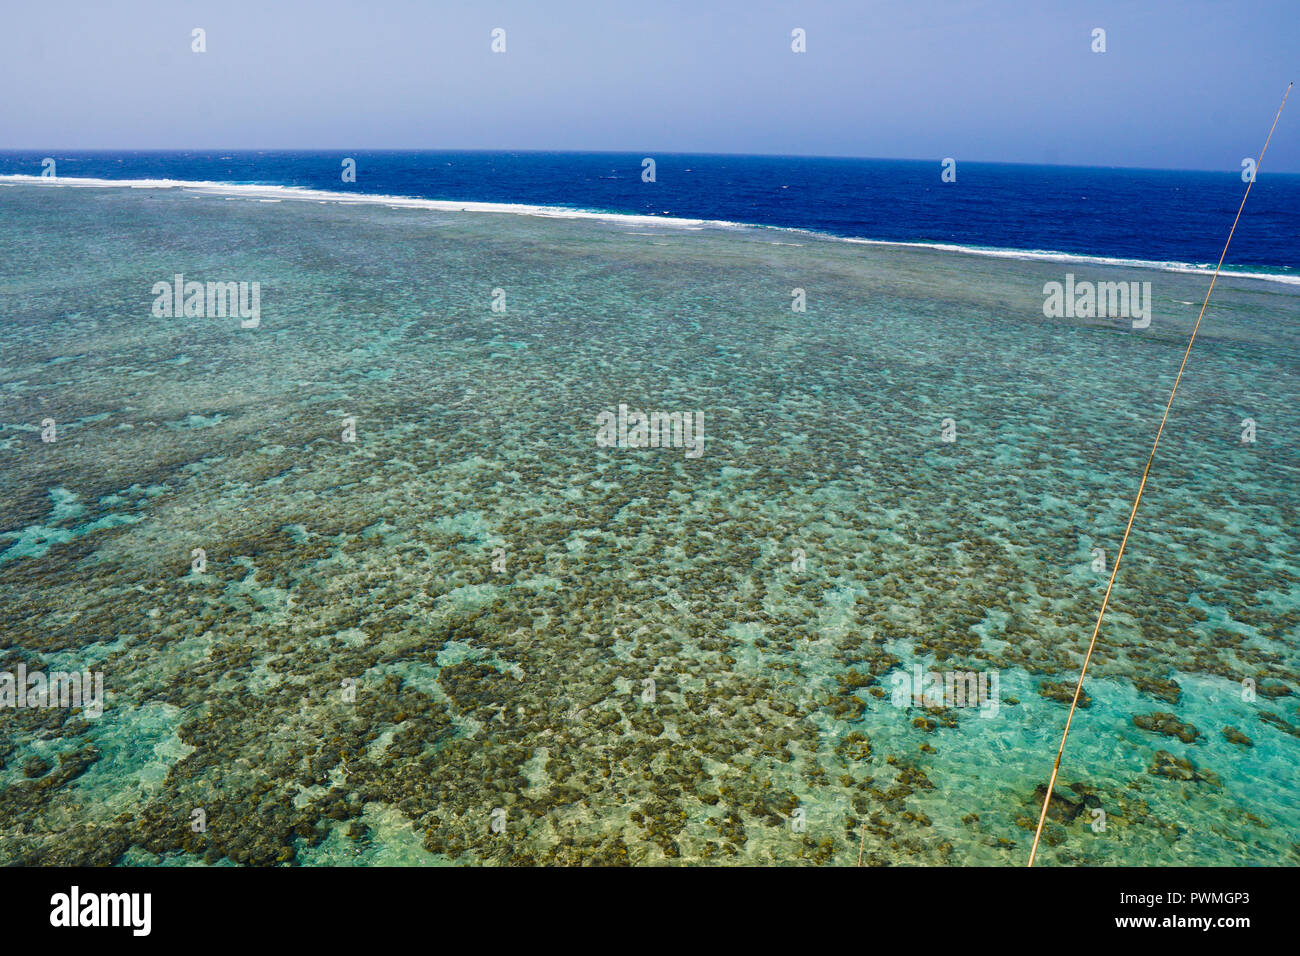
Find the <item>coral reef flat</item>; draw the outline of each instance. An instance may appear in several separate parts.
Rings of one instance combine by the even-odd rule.
[[[0,669],[102,671],[107,695],[102,717],[70,707],[0,709],[0,864],[737,865],[1023,865],[1105,581],[1093,549],[1111,563],[1208,280],[1202,275],[854,243],[806,233],[258,198],[174,188],[46,188],[12,183],[0,200]],[[1300,286],[1220,278],[1172,410],[1074,721],[1039,859],[1044,865],[1300,864]],[[1151,281],[1153,321],[1044,317],[1044,288],[1068,270],[1081,281]],[[261,321],[154,316],[153,285],[173,278],[261,283]],[[597,416],[619,408],[703,412],[704,452],[598,445]],[[898,699],[897,676],[919,672],[997,674],[993,710]]]

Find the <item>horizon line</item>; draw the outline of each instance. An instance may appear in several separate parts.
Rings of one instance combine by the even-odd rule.
[[[378,153],[554,154],[680,156],[779,159],[804,159],[912,163],[941,163],[943,158],[926,158],[804,153],[751,153],[737,152],[623,149],[474,148],[452,147],[399,147],[383,146],[358,149],[345,147],[12,147],[0,148],[0,154],[58,151],[74,153],[211,153],[218,152],[252,154],[273,153]],[[993,165],[1148,172],[1179,172],[1240,174],[1240,168],[1229,169],[1190,167],[1132,166],[1105,164],[1092,165],[1055,162],[1038,162],[957,158],[959,164]],[[1293,172],[1274,169],[1271,175],[1300,176],[1300,168]]]

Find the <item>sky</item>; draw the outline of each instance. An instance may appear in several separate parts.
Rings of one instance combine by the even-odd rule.
[[[757,0],[456,0],[216,0],[73,0],[55,5],[9,1],[0,12],[0,149],[508,149],[750,153],[1240,170],[1242,158],[1257,155],[1288,82],[1300,77],[1300,0],[824,0],[804,3]],[[1296,93],[1269,148],[1265,170],[1300,173],[1300,99]],[[206,53],[191,52],[194,28],[206,31]],[[806,53],[791,52],[793,29],[806,33]],[[494,28],[505,29],[505,53],[490,50]],[[1094,28],[1105,29],[1106,53],[1092,52]]]

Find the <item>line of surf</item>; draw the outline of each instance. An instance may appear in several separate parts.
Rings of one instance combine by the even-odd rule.
[[[630,224],[659,226],[742,228],[744,224],[710,220],[638,214],[616,213],[556,206],[475,201],[445,200],[371,193],[356,193],[322,190],[296,186],[159,179],[120,179],[46,177],[18,174],[0,174],[0,182],[87,188],[175,189],[259,199],[291,199],[348,204],[381,205],[444,212],[473,212],[527,215],[551,218],[604,220]]]
[[[1175,261],[1162,261],[1070,253],[1048,250],[1029,250],[971,246],[919,241],[900,242],[849,237],[835,237],[842,241],[857,244],[899,246],[990,257],[1034,261],[1074,263],[1119,267],[1152,269],[1168,272],[1211,276],[1214,271],[1213,264],[1198,264]],[[1220,278],[1232,277],[1273,282],[1300,286],[1300,275],[1245,271],[1240,267],[1225,267],[1219,272]]]
[[[813,229],[731,221],[603,211],[552,205],[449,200],[381,194],[332,191],[296,186],[162,179],[116,179],[42,176],[21,174],[0,174],[0,183],[90,188],[177,189],[254,199],[292,199],[345,204],[378,205],[443,212],[497,213],[561,219],[584,219],[632,225],[687,229],[774,230],[863,245],[932,250],[941,252],[1008,259],[1151,269],[1175,273],[1209,275],[1213,268],[1208,264],[1136,259],[1045,250],[977,246],[917,240],[887,240],[842,236]],[[1250,271],[1240,267],[1223,269],[1219,275],[1300,286],[1300,275]]]

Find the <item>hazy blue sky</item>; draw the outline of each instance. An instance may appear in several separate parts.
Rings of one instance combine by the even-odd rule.
[[[952,0],[768,2],[764,0],[523,0],[519,2],[415,0],[217,0],[213,2],[72,0],[61,4],[8,2],[0,16],[0,148],[448,148],[738,152],[1232,169],[1258,150],[1287,82],[1300,76],[1300,0]],[[1266,169],[1300,172],[1300,93],[1295,95],[1272,143]],[[207,53],[190,52],[192,28],[207,30]],[[490,52],[492,28],[506,29],[507,53]],[[1090,52],[1092,28],[1106,29],[1107,53]],[[791,53],[791,29],[807,31],[807,53]]]

